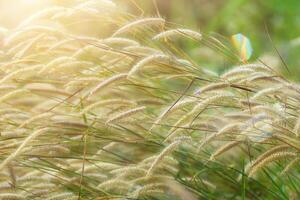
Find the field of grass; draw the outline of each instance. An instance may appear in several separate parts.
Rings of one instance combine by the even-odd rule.
[[[219,26],[214,23],[205,31],[200,31],[190,22],[190,27],[163,16],[159,2],[151,16],[148,11],[135,1],[76,0],[72,1],[56,1],[23,19],[16,27],[0,28],[0,199],[7,200],[109,200],[116,199],[163,200],[232,199],[239,200],[254,199],[295,200],[300,198],[299,152],[300,148],[300,85],[292,80],[299,80],[297,61],[285,60],[276,47],[278,38],[268,40],[274,52],[271,56],[262,45],[258,52],[266,51],[263,57],[254,53],[251,59],[243,59],[243,54],[235,48],[229,37],[216,32]],[[209,32],[209,28],[216,28],[215,32]],[[299,45],[295,39],[294,46]]]

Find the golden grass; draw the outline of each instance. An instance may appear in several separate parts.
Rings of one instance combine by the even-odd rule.
[[[175,195],[171,185],[166,184],[169,179],[175,180],[178,173],[183,170],[180,164],[191,161],[183,159],[177,154],[185,152],[202,162],[210,162],[217,160],[227,165],[239,167],[238,159],[225,160],[233,154],[247,158],[245,151],[235,151],[238,147],[242,149],[248,143],[260,150],[251,155],[257,159],[253,162],[249,161],[248,175],[252,176],[271,163],[286,157],[294,157],[283,173],[288,173],[298,160],[299,142],[299,106],[300,94],[299,85],[290,82],[263,64],[256,63],[237,66],[219,76],[196,64],[176,47],[176,42],[169,43],[169,39],[174,35],[191,40],[197,44],[204,39],[201,33],[186,29],[179,29],[170,25],[162,18],[152,18],[136,19],[129,13],[120,12],[118,6],[107,0],[89,1],[69,8],[57,7],[44,10],[26,20],[16,29],[5,33],[0,79],[0,128],[1,132],[0,199],[81,199],[141,197],[160,195]],[[105,33],[95,36],[79,29],[84,22],[71,23],[76,14],[98,26],[104,25]],[[183,193],[192,191],[185,185],[179,184]],[[190,180],[192,175],[185,173],[183,179]],[[207,177],[202,180],[208,183],[214,181]],[[36,24],[41,19],[45,20],[44,25]],[[211,190],[219,190],[212,182]],[[284,146],[284,151],[273,150]]]

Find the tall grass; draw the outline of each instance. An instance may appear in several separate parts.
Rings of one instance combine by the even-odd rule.
[[[1,146],[0,181],[0,198],[5,199],[175,199],[297,199],[299,179],[297,171],[298,161],[300,125],[299,109],[300,87],[281,76],[272,67],[259,62],[241,64],[235,53],[220,39],[191,30],[179,28],[161,18],[137,18],[125,12],[109,0],[84,2],[73,7],[57,7],[44,10],[26,20],[17,29],[5,31],[3,50],[1,56],[0,93]],[[200,65],[180,49],[177,40],[191,41],[200,46],[208,46],[236,64],[231,70],[219,75]],[[97,32],[80,29],[87,23],[104,31]]]

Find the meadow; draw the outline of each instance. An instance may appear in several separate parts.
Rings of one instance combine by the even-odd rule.
[[[0,28],[0,35],[0,199],[7,200],[75,200],[83,199],[92,200],[125,199],[158,200],[234,199],[238,200],[253,199],[299,199],[300,104],[300,86],[297,82],[297,66],[290,67],[291,61],[286,63],[270,37],[275,55],[262,58],[251,54],[255,49],[245,49],[246,36],[241,35],[243,44],[240,51],[230,38],[221,34],[202,31],[170,21],[158,12],[152,15],[139,15],[124,8],[124,3],[104,0],[60,2],[31,14],[14,28]]]

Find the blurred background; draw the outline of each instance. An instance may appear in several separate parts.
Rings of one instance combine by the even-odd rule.
[[[114,0],[115,3],[120,4],[126,9],[135,15],[152,16],[158,16],[156,4],[160,15],[177,24],[183,27],[207,33],[217,33],[227,37],[237,33],[242,33],[250,39],[252,46],[254,50],[252,60],[259,57],[274,65],[281,65],[279,57],[274,50],[273,43],[277,48],[289,67],[292,73],[288,73],[283,70],[283,73],[290,78],[296,80],[300,80],[300,59],[298,59],[300,52],[300,0],[155,0]],[[0,0],[0,25],[6,28],[14,28],[23,19],[35,12],[52,4],[65,4],[69,5],[76,0]],[[192,54],[197,58],[197,51],[192,44],[182,44],[184,49]],[[273,41],[272,43],[268,37],[265,26],[268,26],[269,33]],[[216,70],[221,70],[217,66]]]
[[[227,37],[237,33],[242,33],[250,39],[254,51],[253,52],[252,60],[259,57],[266,62],[274,67],[278,67],[288,78],[300,81],[300,61],[299,57],[300,53],[300,0],[156,0],[158,9],[160,14],[168,19],[168,20],[195,30],[207,33],[217,33]],[[145,11],[145,15],[156,15],[156,10],[153,0],[135,0],[134,2],[138,5]],[[138,15],[140,12],[131,0],[117,0],[122,2],[129,7],[129,9]],[[274,44],[287,64],[291,72],[289,74],[283,67],[279,57],[274,49]],[[270,41],[266,30],[266,26],[273,42]],[[216,69],[220,70],[221,66]]]

